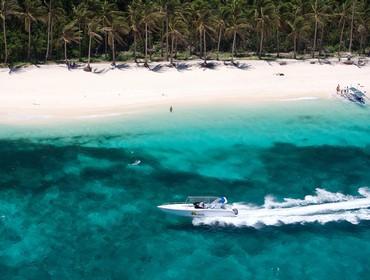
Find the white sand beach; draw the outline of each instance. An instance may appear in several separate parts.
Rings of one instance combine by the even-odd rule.
[[[180,62],[179,69],[167,67],[165,63],[151,63],[152,70],[132,64],[125,64],[119,69],[112,69],[109,64],[92,64],[93,69],[98,73],[84,72],[82,68],[69,71],[64,65],[55,65],[31,66],[9,73],[9,69],[0,68],[0,123],[25,123],[38,121],[67,120],[75,120],[140,112],[149,107],[157,107],[162,110],[169,110],[169,106],[187,105],[205,103],[210,105],[231,102],[245,102],[288,101],[300,99],[323,99],[334,98],[337,84],[343,86],[361,84],[364,90],[370,91],[370,65],[362,67],[341,64],[333,59],[330,64],[306,61],[284,60],[287,65],[280,65],[281,61],[274,62],[258,61],[240,61],[240,68],[225,65],[221,62],[213,69],[204,69],[199,66],[200,61]]]

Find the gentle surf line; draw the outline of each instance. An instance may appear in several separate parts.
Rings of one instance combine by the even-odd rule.
[[[301,101],[306,101],[315,100],[319,99],[319,97],[313,96],[304,96],[300,97],[290,98],[284,98],[278,100],[282,102]]]
[[[370,189],[361,187],[358,191],[361,196],[352,196],[339,193],[332,193],[322,189],[316,189],[316,196],[306,196],[303,200],[286,198],[283,202],[277,202],[270,196],[266,196],[264,206],[257,206],[235,203],[233,206],[239,209],[239,213],[237,217],[208,217],[196,218],[192,221],[194,225],[211,225],[259,228],[265,226],[277,226],[291,224],[303,224],[316,222],[322,224],[333,222],[345,221],[356,224],[366,220],[370,220]]]

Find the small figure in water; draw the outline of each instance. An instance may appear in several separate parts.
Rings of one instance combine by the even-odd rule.
[[[173,111],[173,107],[171,105],[170,107],[170,113],[174,112]]]

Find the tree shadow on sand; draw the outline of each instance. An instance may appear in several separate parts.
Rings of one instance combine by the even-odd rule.
[[[122,70],[126,70],[130,68],[130,67],[129,65],[125,63],[120,63],[122,64],[117,64],[115,67],[115,69]]]
[[[235,67],[236,68],[240,70],[249,70],[251,67],[251,65],[246,63],[228,61],[224,61],[224,65],[229,66]]]
[[[191,65],[187,63],[181,62],[182,63],[177,63],[175,66],[177,71],[181,72],[191,70]]]
[[[21,73],[25,72],[27,64],[23,63],[23,64],[13,66],[9,66],[9,75]]]
[[[202,62],[200,65],[200,67],[206,70],[206,69],[215,70],[220,66],[220,64],[216,62]]]
[[[112,70],[112,68],[101,68],[103,69],[94,68],[92,71],[92,73],[97,74],[104,74]]]
[[[165,65],[159,64],[158,64],[153,67],[149,67],[149,70],[153,72],[159,73],[164,72]]]

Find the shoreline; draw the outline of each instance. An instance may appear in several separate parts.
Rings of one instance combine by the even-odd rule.
[[[234,103],[256,103],[274,101],[289,101],[309,99],[329,99],[334,96],[337,84],[343,86],[361,84],[365,90],[370,91],[370,64],[362,67],[339,64],[335,59],[328,64],[313,64],[309,61],[284,60],[278,61],[265,61],[247,60],[239,61],[239,68],[213,61],[215,65],[213,69],[199,67],[200,61],[179,61],[181,69],[166,66],[166,63],[151,63],[152,70],[139,66],[134,63],[125,63],[121,69],[114,69],[107,63],[91,64],[97,73],[84,72],[82,68],[69,71],[64,65],[29,66],[11,74],[4,68],[0,69],[0,83],[2,87],[0,95],[0,124],[25,124],[37,122],[76,121],[86,118],[95,118],[140,113],[149,108],[168,110],[170,106],[190,106],[198,104],[216,105]]]

